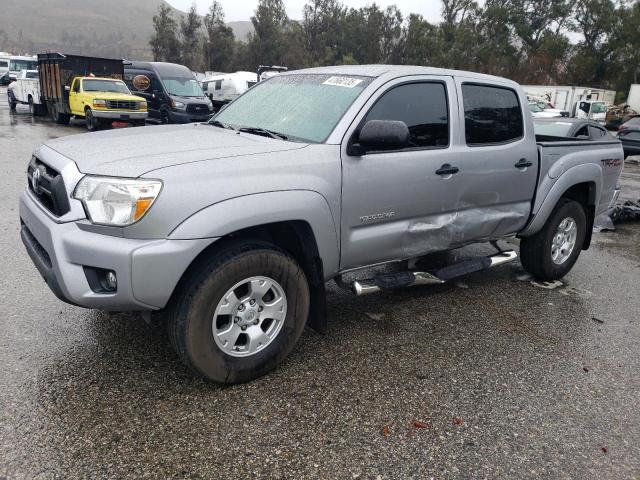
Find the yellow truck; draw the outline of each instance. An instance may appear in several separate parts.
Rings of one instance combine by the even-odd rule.
[[[84,119],[88,130],[92,131],[115,121],[127,122],[133,125],[144,125],[148,113],[146,99],[132,94],[124,82],[124,60],[89,57],[56,53],[38,54],[38,65],[41,95],[41,103],[55,122],[61,124],[68,124],[71,117]]]
[[[125,121],[135,125],[144,125],[147,117],[147,104],[144,98],[132,95],[125,83],[121,80],[108,78],[88,77],[74,77],[69,94],[69,107],[71,114],[78,118],[84,118],[88,131],[94,131],[102,124],[110,124],[116,121]]]

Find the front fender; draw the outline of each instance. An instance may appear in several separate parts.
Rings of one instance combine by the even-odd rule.
[[[326,199],[317,192],[305,190],[267,192],[243,196],[222,201],[200,210],[177,226],[169,235],[169,239],[189,239],[222,237],[243,229],[272,223],[290,221],[304,221],[309,224],[315,237],[319,253],[322,259],[326,278],[332,278],[339,268],[339,239],[336,224]]]
[[[537,196],[533,210],[533,216],[530,222],[520,234],[522,237],[530,236],[541,230],[560,199],[569,189],[575,185],[582,183],[591,183],[595,184],[595,189],[593,193],[593,198],[588,199],[591,205],[598,205],[602,191],[603,175],[601,167],[594,163],[586,163],[569,168],[556,179],[546,176],[542,179],[538,188]]]

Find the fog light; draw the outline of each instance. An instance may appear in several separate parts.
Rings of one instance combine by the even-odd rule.
[[[114,293],[117,289],[117,276],[115,271],[94,267],[83,266],[83,268],[90,288],[95,293]]]
[[[111,291],[115,291],[117,288],[117,280],[115,272],[111,271],[108,271],[105,276],[105,289]]]

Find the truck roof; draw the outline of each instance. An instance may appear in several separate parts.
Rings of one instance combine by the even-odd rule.
[[[472,72],[421,66],[399,65],[372,64],[370,65],[350,65],[319,67],[303,69],[289,72],[284,72],[280,75],[303,73],[321,74],[352,75],[374,77],[387,77],[391,78],[414,75],[426,75],[455,76],[494,82],[509,83],[515,86],[519,84],[506,78]]]
[[[125,68],[151,69],[162,75],[166,75],[183,74],[187,72],[191,75],[193,75],[190,69],[183,65],[165,62],[153,62],[133,61],[125,63]]]

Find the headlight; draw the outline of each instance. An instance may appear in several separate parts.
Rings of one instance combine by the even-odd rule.
[[[105,107],[106,105],[106,100],[96,99],[93,100],[93,105],[96,106],[100,106]]]
[[[181,110],[185,108],[185,104],[181,102],[173,100],[170,102],[173,109]]]
[[[150,208],[161,190],[162,182],[158,180],[112,178],[107,177],[84,176],[76,187],[73,197],[82,201],[89,219],[92,223],[116,226],[125,226],[134,223],[142,218]]]
[[[147,107],[147,102],[145,101],[140,101],[139,104],[139,108],[142,109],[146,109]]]

